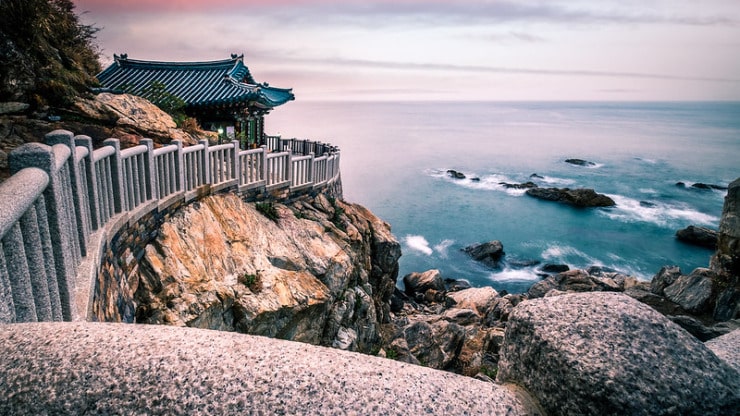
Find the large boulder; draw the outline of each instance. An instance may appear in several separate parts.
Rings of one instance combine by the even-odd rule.
[[[633,415],[733,415],[740,407],[740,374],[714,354],[695,338],[651,308],[625,295],[616,293],[567,294],[522,302],[514,310],[509,318],[502,348],[497,381],[521,385],[537,398],[546,414]]]
[[[405,293],[410,296],[414,296],[415,293],[423,294],[430,289],[439,292],[445,291],[445,285],[444,281],[438,269],[433,269],[421,273],[413,272],[406,275],[402,278],[404,285]]]
[[[704,227],[691,225],[676,232],[676,238],[679,240],[689,244],[712,249],[716,249],[718,236],[717,231]]]
[[[582,208],[593,207],[608,207],[616,205],[615,201],[609,197],[605,195],[597,193],[592,189],[584,188],[577,189],[561,188],[531,188],[526,191],[527,195],[544,200],[558,202],[567,204]]]
[[[80,98],[75,101],[74,108],[75,115],[108,126],[115,127],[119,133],[116,137],[125,132],[134,133],[165,144],[175,139],[180,140],[185,144],[197,144],[197,139],[191,135],[179,129],[171,116],[146,99],[138,96],[127,94],[99,93],[92,99]]]
[[[499,296],[496,290],[489,286],[486,287],[465,289],[457,292],[451,292],[446,295],[451,302],[457,308],[469,309],[473,310],[481,316],[485,316],[489,309],[491,309],[494,305]]]

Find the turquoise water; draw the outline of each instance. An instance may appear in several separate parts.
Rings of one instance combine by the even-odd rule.
[[[573,267],[605,266],[648,280],[664,265],[677,264],[685,271],[707,265],[712,252],[675,241],[675,231],[691,224],[718,227],[725,191],[701,191],[676,187],[677,182],[726,185],[740,175],[740,103],[316,103],[296,101],[279,108],[266,119],[267,131],[287,137],[312,138],[340,145],[345,200],[363,204],[390,224],[403,249],[400,274],[437,268],[446,277],[468,279],[474,286],[490,285],[499,290],[522,291],[538,280],[536,267],[516,267],[518,262],[566,263]],[[525,182],[534,172],[545,178],[535,180],[540,186],[589,187],[615,198],[616,208],[580,209],[538,200],[500,186],[499,182]],[[502,269],[493,270],[477,264],[459,251],[469,244],[497,239],[503,242],[507,261]],[[453,168],[481,181],[453,180],[444,173]],[[563,160],[576,157],[596,163],[593,167],[572,166]]]

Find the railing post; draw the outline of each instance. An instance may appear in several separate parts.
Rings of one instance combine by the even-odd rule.
[[[264,146],[261,146],[262,152],[261,161],[262,177],[261,179],[265,181],[266,185],[270,182],[268,180],[267,159],[267,146],[262,145]]]
[[[234,146],[233,150],[232,171],[232,179],[237,179],[237,189],[240,184],[242,175],[240,163],[241,163],[239,154],[241,149],[240,148],[240,144],[238,140],[231,141]]]
[[[176,175],[176,184],[175,191],[180,192],[184,191],[184,184],[185,176],[183,158],[183,146],[181,140],[172,140],[171,143],[177,146],[174,159],[175,165],[175,170],[172,174]]]
[[[93,152],[94,152],[92,140],[89,136],[79,135],[74,137],[76,146],[85,147],[88,151],[87,161],[85,165],[87,182],[88,201],[90,212],[91,229],[96,230],[102,226],[99,214],[99,199],[97,184],[96,172],[93,160]]]
[[[294,186],[293,175],[293,153],[290,149],[288,152],[286,171],[285,174],[289,184],[289,188]]]
[[[72,305],[74,301],[74,287],[77,265],[75,243],[76,239],[75,230],[71,225],[75,222],[74,215],[69,215],[69,200],[65,197],[69,191],[59,175],[53,150],[49,146],[37,143],[28,143],[17,148],[8,156],[12,175],[27,167],[36,167],[46,172],[49,177],[49,183],[43,195],[46,203],[46,216],[53,254],[55,275],[49,284],[57,284],[63,318],[67,320],[72,320]],[[73,157],[70,150],[69,157]],[[38,217],[43,217],[40,212]]]
[[[314,167],[315,155],[314,151],[309,153],[310,156],[308,168],[308,178],[307,176],[308,182],[309,182],[313,184],[315,182],[314,175]]]
[[[111,159],[111,177],[113,189],[114,205],[114,212],[119,213],[124,212],[127,208],[124,200],[123,183],[123,175],[120,150],[120,142],[118,139],[110,138],[103,142],[104,145],[113,147],[115,151],[114,155]]]
[[[89,222],[90,215],[82,210],[88,210],[89,206],[85,202],[85,195],[83,195],[81,173],[76,161],[76,146],[73,133],[65,130],[55,130],[45,135],[45,140],[46,144],[52,147],[57,144],[62,144],[68,147],[72,153],[68,164],[69,168],[72,195],[80,249],[81,255],[86,256],[87,250],[88,230],[91,229]]]
[[[156,175],[156,170],[154,156],[154,149],[153,140],[144,138],[140,140],[140,144],[144,145],[148,148],[144,156],[146,188],[146,200],[148,201],[158,197],[158,175]]]
[[[209,184],[212,182],[211,179],[212,171],[211,173],[210,161],[209,144],[208,140],[201,140],[198,142],[204,146],[203,155],[201,159],[202,173],[203,175],[202,180],[202,184]]]

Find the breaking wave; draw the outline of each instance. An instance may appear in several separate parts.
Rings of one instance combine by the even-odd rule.
[[[694,209],[686,204],[675,204],[660,202],[647,202],[619,195],[608,195],[616,202],[616,206],[607,210],[601,210],[599,213],[606,216],[611,219],[624,222],[647,222],[656,224],[662,226],[672,225],[673,222],[687,222],[692,224],[707,225],[716,225],[719,220],[718,217],[703,213]]]

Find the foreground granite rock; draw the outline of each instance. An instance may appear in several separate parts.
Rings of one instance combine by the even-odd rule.
[[[507,324],[497,381],[520,384],[535,396],[547,414],[652,415],[676,414],[687,415],[728,415],[740,409],[740,374],[685,331],[652,309],[620,293],[584,293],[556,296],[524,302],[514,309]]]
[[[457,375],[369,356],[305,344],[225,332],[145,325],[76,323],[7,324],[0,327],[0,414],[17,416],[47,414],[186,415],[330,415],[363,414],[411,415],[422,414],[483,415],[541,415],[526,393],[512,386],[500,386]]]
[[[275,222],[260,212],[254,204],[245,203],[232,193],[207,197],[183,208],[159,229],[157,239],[147,247],[140,265],[135,291],[137,305],[136,320],[140,323],[186,326],[262,335],[364,352],[376,351],[380,346],[379,324],[389,321],[391,295],[395,287],[401,247],[390,233],[390,227],[361,206],[330,200],[322,195],[310,200],[299,201],[289,206],[278,204],[261,205],[261,210],[275,216]]]

